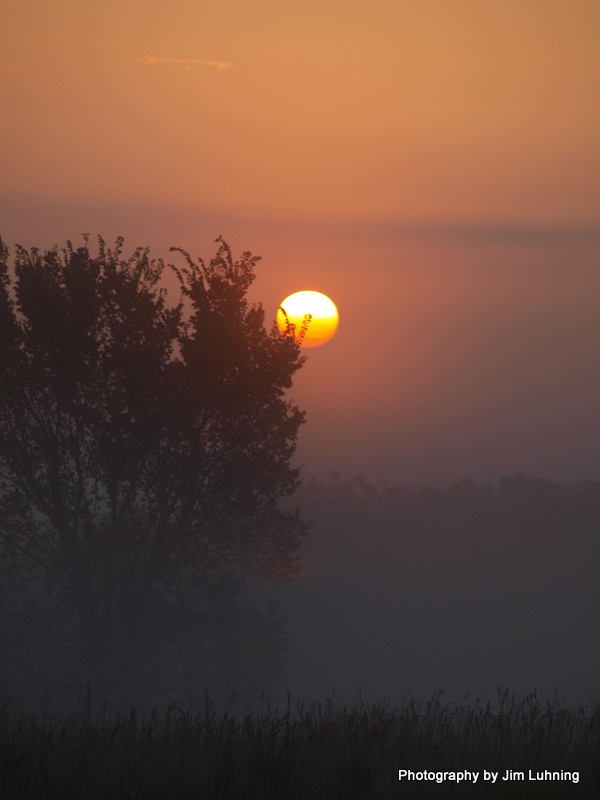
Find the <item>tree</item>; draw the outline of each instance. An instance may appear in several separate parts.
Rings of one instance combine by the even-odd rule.
[[[10,564],[12,587],[4,601],[38,623],[38,659],[48,659],[53,646],[55,662],[96,680],[118,677],[139,681],[167,659],[198,673],[223,665],[223,652],[243,636],[263,643],[269,660],[279,640],[274,616],[240,607],[238,599],[248,569],[278,581],[291,578],[297,568],[296,551],[306,528],[298,515],[281,509],[279,500],[295,491],[299,473],[290,464],[303,414],[284,396],[303,360],[294,341],[264,327],[264,310],[246,300],[258,259],[246,252],[235,262],[227,243],[218,238],[218,252],[208,264],[181,251],[185,266],[173,269],[182,293],[171,307],[160,282],[167,268],[162,260],[151,261],[148,249],[138,248],[129,259],[122,258],[122,238],[111,251],[99,238],[99,253],[92,257],[86,235],[83,246],[39,252],[17,246],[14,273],[9,269],[8,250],[0,239],[0,545],[4,565]]]

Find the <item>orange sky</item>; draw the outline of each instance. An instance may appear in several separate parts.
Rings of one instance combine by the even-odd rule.
[[[122,233],[131,246],[150,244],[162,255],[173,244],[209,258],[219,233],[237,250],[248,249],[263,256],[254,295],[272,309],[290,292],[309,287],[332,295],[342,318],[336,339],[311,358],[298,380],[296,397],[309,412],[302,453],[307,463],[362,467],[406,480],[442,480],[523,468],[572,478],[597,468],[598,442],[591,433],[600,403],[599,352],[600,148],[600,4],[595,0],[454,0],[309,0],[305,2],[221,0],[106,0],[102,2],[6,0],[0,9],[2,122],[0,129],[0,233],[9,244],[48,246],[86,231],[110,239]]]
[[[141,202],[180,211],[342,219],[529,220],[590,224],[597,220],[600,123],[600,6],[596,0],[508,0],[495,4],[473,0],[414,0],[273,2],[232,0],[181,0],[173,2],[107,0],[99,2],[9,0],[3,4],[1,72],[4,100],[1,147],[10,157],[3,167],[3,193],[90,202]]]

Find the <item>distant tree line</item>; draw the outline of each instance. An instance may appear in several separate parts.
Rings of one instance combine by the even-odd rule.
[[[526,535],[531,542],[547,542],[554,537],[589,536],[600,540],[600,481],[586,480],[568,485],[544,478],[531,478],[520,472],[500,477],[496,484],[479,484],[467,477],[446,488],[422,487],[408,488],[383,482],[375,483],[360,475],[342,479],[333,471],[326,482],[308,476],[296,496],[307,515],[318,517],[323,523],[325,514],[331,522],[335,519],[360,528],[367,519],[372,528],[380,529],[391,524],[400,535],[421,531],[444,533],[470,531],[482,535],[486,532],[501,532],[510,540]]]

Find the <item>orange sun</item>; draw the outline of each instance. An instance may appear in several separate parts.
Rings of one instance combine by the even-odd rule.
[[[337,330],[339,318],[337,308],[331,299],[322,293],[314,291],[301,291],[288,296],[281,304],[277,312],[277,326],[282,334],[294,338],[297,343],[304,347],[317,347],[331,339]]]

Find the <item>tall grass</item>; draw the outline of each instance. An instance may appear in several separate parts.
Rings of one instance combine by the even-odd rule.
[[[0,710],[0,800],[100,800],[188,800],[301,800],[363,800],[395,798],[567,798],[599,798],[600,781],[600,703],[569,710],[556,700],[542,700],[535,693],[519,700],[502,691],[495,706],[476,701],[469,704],[443,703],[439,693],[425,704],[409,699],[398,709],[383,703],[349,708],[330,702],[258,713],[214,715],[208,719],[172,705],[163,713],[140,714],[133,708],[117,717],[88,720],[84,714],[57,721],[48,715],[36,717],[6,705]],[[580,782],[526,782],[471,783],[398,781],[399,768],[417,771],[492,770],[504,774],[505,770],[579,771]]]

